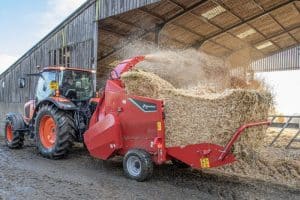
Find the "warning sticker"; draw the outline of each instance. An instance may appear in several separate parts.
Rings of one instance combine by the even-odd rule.
[[[50,89],[53,90],[58,90],[58,83],[55,81],[51,81],[49,85]]]
[[[207,158],[201,158],[200,161],[201,168],[210,168],[210,166],[209,159]]]
[[[161,123],[159,120],[157,123],[157,131],[161,131],[162,130]]]

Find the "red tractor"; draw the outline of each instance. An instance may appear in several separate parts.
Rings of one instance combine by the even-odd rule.
[[[165,125],[164,104],[163,100],[155,99],[127,94],[125,90],[126,85],[120,79],[121,74],[131,69],[138,63],[144,60],[145,56],[139,56],[134,58],[123,61],[111,72],[111,78],[107,81],[105,89],[101,97],[96,99],[92,98],[93,93],[92,72],[87,70],[61,68],[46,68],[39,74],[40,78],[37,86],[36,99],[26,104],[24,120],[20,114],[8,114],[6,125],[6,141],[9,147],[18,148],[22,146],[24,133],[29,133],[36,138],[38,148],[42,155],[51,158],[58,158],[66,154],[74,141],[82,141],[84,137],[84,142],[91,155],[102,160],[106,160],[116,155],[123,155],[123,168],[127,177],[139,181],[143,181],[151,177],[154,164],[163,164],[170,160],[174,163],[189,166],[196,169],[216,167],[235,162],[235,157],[230,150],[245,128],[254,126],[269,125],[268,121],[256,122],[242,125],[233,135],[225,147],[212,143],[187,144],[183,146],[165,147]],[[64,82],[68,80],[67,74],[71,74],[75,84],[75,88],[65,88]]]
[[[18,113],[9,113],[6,115],[5,134],[6,145],[11,148],[20,148],[23,146],[24,136],[28,135],[35,139],[38,150],[43,156],[56,159],[65,156],[74,142],[83,142],[83,134],[86,130],[90,119],[99,99],[94,98],[95,94],[93,85],[94,77],[94,71],[83,69],[59,67],[48,67],[43,69],[40,73],[27,75],[32,76],[37,76],[38,78],[34,100],[27,102],[24,107],[24,116]],[[19,80],[19,88],[25,88],[25,77]]]

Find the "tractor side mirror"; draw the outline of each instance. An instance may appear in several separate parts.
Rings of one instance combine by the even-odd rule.
[[[19,88],[24,88],[25,86],[25,78],[19,78],[18,82]]]

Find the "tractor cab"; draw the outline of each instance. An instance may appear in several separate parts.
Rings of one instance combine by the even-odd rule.
[[[73,102],[86,101],[92,98],[94,93],[93,78],[93,70],[86,70],[74,68],[54,67],[48,67],[43,70],[39,75],[38,84],[37,82],[35,99],[36,103],[38,103],[50,97],[61,97],[69,100]]]

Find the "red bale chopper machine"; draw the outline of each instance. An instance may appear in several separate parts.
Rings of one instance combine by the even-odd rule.
[[[19,148],[23,147],[24,136],[28,135],[35,139],[37,148],[43,156],[54,159],[64,157],[68,153],[74,142],[84,142],[91,156],[105,160],[117,155],[123,156],[123,168],[126,176],[137,181],[143,181],[151,177],[154,163],[159,165],[171,160],[174,164],[184,164],[196,169],[216,167],[235,162],[235,157],[230,150],[245,129],[253,126],[268,125],[269,121],[256,122],[243,125],[239,127],[232,137],[224,147],[217,144],[204,143],[194,144],[187,144],[183,146],[165,147],[165,125],[164,104],[162,100],[127,94],[125,90],[126,85],[120,80],[121,74],[132,69],[138,63],[144,60],[145,56],[139,56],[121,62],[112,72],[100,97],[95,94],[93,85],[94,77],[93,71],[74,68],[54,67],[44,68],[40,73],[36,74],[39,78],[34,99],[25,104],[24,109],[25,115],[10,113],[6,115],[5,134],[6,144],[11,148]],[[19,79],[19,85],[22,89],[25,85],[25,79]]]

